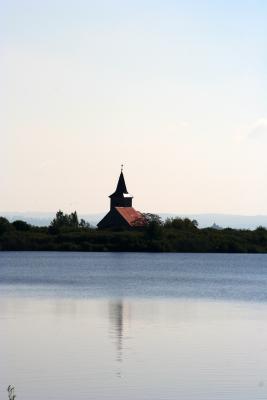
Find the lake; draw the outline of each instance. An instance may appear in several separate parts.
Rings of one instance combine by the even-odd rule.
[[[267,255],[107,253],[1,252],[0,257],[0,399],[7,399],[6,387],[10,384],[16,385],[17,400],[179,400],[255,400],[267,398]]]

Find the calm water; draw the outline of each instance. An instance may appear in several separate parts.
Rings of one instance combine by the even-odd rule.
[[[104,253],[30,253],[0,253],[0,399],[7,399],[6,387],[12,382],[16,387],[18,400],[138,400],[236,400],[249,400],[267,399],[267,255],[150,254]]]

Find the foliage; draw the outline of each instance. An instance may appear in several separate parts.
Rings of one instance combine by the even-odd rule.
[[[12,224],[15,229],[19,231],[29,231],[31,227],[29,224],[24,221],[20,220],[17,220],[12,223]]]
[[[163,223],[161,217],[159,215],[151,213],[144,213],[143,216],[145,219],[147,224],[154,223],[160,225],[164,224]]]
[[[173,218],[167,218],[164,224],[164,227],[167,228],[173,228],[179,230],[195,230],[198,226],[198,222],[195,220],[191,220],[187,218],[184,219],[177,217]]]
[[[76,230],[80,228],[86,229],[90,229],[90,224],[85,221],[82,218],[80,222],[76,211],[73,212],[69,214],[64,214],[60,209],[56,214],[56,216],[51,223],[49,227],[49,232],[52,233],[58,233],[65,230],[66,231]]]
[[[9,222],[6,218],[2,217],[0,217],[0,235],[1,235],[6,232],[10,230],[11,228],[11,226]]]
[[[0,217],[0,250],[32,250],[69,251],[109,251],[174,252],[207,252],[242,253],[246,252],[253,253],[267,253],[267,229],[262,227],[252,230],[225,229],[219,230],[209,228],[199,229],[196,221],[185,218],[173,218],[162,221],[160,217],[154,214],[144,214],[146,222],[143,228],[137,227],[130,230],[100,230],[92,228],[88,222],[79,219],[76,212],[67,215],[59,210],[49,227],[40,227],[32,226],[23,221],[17,221],[10,223],[6,218]]]

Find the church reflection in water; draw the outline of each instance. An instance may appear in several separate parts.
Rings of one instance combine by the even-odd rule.
[[[125,336],[126,336],[128,331],[131,314],[131,308],[129,303],[125,303],[121,300],[111,300],[109,303],[109,308],[108,313],[109,311],[110,329],[110,335],[115,345],[116,349],[116,359],[120,364],[123,360],[123,356]],[[120,372],[118,374],[120,377]]]

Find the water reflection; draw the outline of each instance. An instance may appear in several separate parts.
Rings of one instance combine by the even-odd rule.
[[[119,301],[110,301],[109,304],[109,318],[111,325],[111,335],[114,337],[115,341],[117,356],[117,360],[118,362],[122,362],[122,358],[123,354],[122,355],[123,345],[123,339],[124,319],[123,321],[124,315],[124,305],[122,300],[117,300]]]
[[[117,300],[113,300],[109,301],[108,306],[108,312],[110,324],[110,336],[112,341],[115,345],[116,353],[117,370],[115,371],[116,375],[120,378],[122,377],[122,372],[123,352],[125,351],[124,346],[125,335],[129,334],[129,328],[131,316],[131,307],[130,303],[126,302],[126,303],[121,299]]]
[[[34,400],[37,391],[39,400],[67,400],[92,398],[96,400],[148,400],[177,400],[178,398],[192,400],[227,400],[231,399],[254,400],[261,400],[266,398],[265,372],[267,368],[267,349],[266,345],[267,325],[267,306],[262,304],[237,303],[170,300],[118,299],[87,300],[71,299],[52,299],[48,300],[12,298],[0,298],[0,354],[5,363],[0,363],[0,399],[6,395],[1,396],[1,387],[5,389],[10,382],[14,382],[20,399]]]

